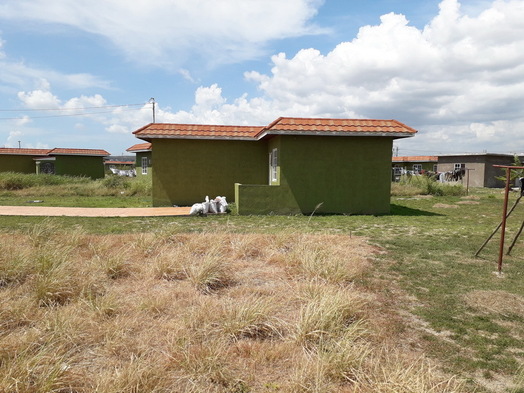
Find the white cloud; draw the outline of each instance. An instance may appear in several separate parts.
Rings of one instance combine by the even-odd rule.
[[[261,54],[266,44],[272,40],[319,33],[321,29],[307,22],[315,15],[323,0],[268,0],[264,1],[250,0],[191,0],[158,0],[153,2],[146,0],[93,0],[89,2],[82,2],[71,0],[20,0],[4,4],[0,8],[0,19],[28,20],[67,25],[102,36],[111,41],[134,61],[170,67],[174,64],[181,65],[190,53],[194,54],[196,47],[201,59],[207,59],[208,63],[230,63],[253,58]]]
[[[442,142],[447,141],[447,148],[474,151],[482,146],[502,150],[511,148],[515,142],[508,140],[508,129],[514,129],[524,122],[524,23],[524,1],[496,1],[473,16],[464,15],[457,0],[444,0],[440,5],[440,13],[422,30],[411,26],[404,16],[391,13],[382,16],[380,25],[362,27],[354,40],[340,44],[325,55],[314,49],[303,49],[290,58],[283,53],[273,56],[271,74],[264,74],[254,71],[244,73],[246,80],[256,83],[262,96],[249,99],[244,95],[228,103],[222,96],[222,90],[217,84],[197,89],[193,109],[189,112],[181,111],[165,117],[166,121],[179,120],[205,123],[244,124],[247,118],[251,124],[264,124],[279,116],[313,116],[395,118],[420,130],[419,135],[407,143],[425,150],[432,142],[437,149],[443,147]],[[513,133],[515,140],[523,140],[517,133]]]
[[[38,68],[29,66],[21,62],[16,62],[5,55],[0,57],[0,68],[3,72],[0,72],[0,89],[6,90],[19,89],[49,89],[41,84],[43,80],[52,82],[54,86],[72,90],[77,89],[97,88],[108,89],[112,87],[110,83],[96,76],[85,73],[68,74],[52,70]]]
[[[24,104],[27,108],[32,109],[58,109],[60,106],[60,100],[54,95],[50,91],[42,90],[35,90],[28,92],[19,92],[18,97]]]
[[[225,87],[213,83],[196,89],[194,104],[190,110],[174,112],[157,102],[157,122],[166,122],[264,125],[280,116],[302,116],[395,118],[421,131],[416,137],[399,143],[414,152],[441,152],[516,151],[524,149],[524,118],[524,3],[520,0],[497,0],[481,8],[462,8],[457,0],[442,0],[438,15],[422,29],[411,26],[405,16],[392,13],[381,16],[379,24],[362,27],[355,39],[341,43],[325,54],[315,49],[303,49],[294,54],[279,53],[271,57],[271,72],[250,71],[245,73],[245,79],[255,84],[260,93],[257,97],[240,96],[226,99]],[[38,13],[49,22],[64,22],[108,37],[132,56],[163,62],[174,56],[182,57],[189,52],[189,44],[196,45],[205,57],[215,49],[230,60],[239,60],[258,51],[268,39],[308,33],[314,31],[306,25],[319,3],[303,1],[277,2],[284,8],[278,14],[289,19],[289,25],[273,20],[266,27],[266,14],[255,8],[260,20],[250,20],[251,10],[243,8],[244,2],[225,1],[213,19],[204,6],[207,0],[184,3],[159,0],[154,5],[141,0],[129,3],[121,18],[114,15],[124,1],[95,1],[98,19],[82,3],[62,0],[50,5],[42,0],[20,0],[0,9],[0,15],[16,17],[10,13],[17,11],[25,18],[37,19]],[[152,121],[151,105],[147,104],[139,110],[116,109],[97,118],[107,132],[126,134]],[[35,105],[46,100],[57,105],[101,106],[107,101],[100,95],[59,100],[43,82],[41,74],[32,73],[33,86],[20,98]],[[241,25],[243,12],[252,26],[231,26],[236,19]],[[203,11],[195,22],[193,6]],[[189,80],[193,80],[189,70],[178,71]],[[51,7],[47,13],[37,12],[44,5]],[[174,38],[167,40],[161,35],[166,31]],[[234,3],[241,7],[235,11],[228,9]],[[193,29],[186,29],[190,21],[197,23]],[[174,14],[184,16],[173,23]],[[159,17],[155,23],[148,22],[154,17]],[[291,17],[292,9],[298,14]],[[137,23],[140,15],[144,22]]]

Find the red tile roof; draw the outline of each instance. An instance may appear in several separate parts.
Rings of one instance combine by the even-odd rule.
[[[133,132],[138,137],[143,139],[156,138],[174,138],[219,139],[253,139],[264,127],[241,126],[219,125],[178,124],[162,123],[152,123]]]
[[[112,160],[108,160],[103,162],[105,163],[103,164],[108,165],[133,165],[136,163],[133,161],[124,161]]]
[[[27,155],[36,156],[45,155],[48,153],[49,149],[42,149],[20,148],[0,148],[0,154],[15,155]]]
[[[396,120],[355,119],[336,119],[314,118],[297,118],[281,117],[265,128],[264,134],[289,134],[328,135],[349,135],[356,134],[360,135],[407,136],[414,135],[417,131]]]
[[[144,143],[136,144],[127,149],[126,150],[126,151],[131,152],[144,151],[148,151],[152,150],[152,144],[148,142],[149,143]]]
[[[105,150],[97,149],[85,149],[63,148],[54,148],[54,149],[47,151],[47,155],[72,155],[95,156],[108,156],[111,154]]]
[[[396,138],[412,136],[418,131],[396,120],[346,119],[300,118],[281,117],[266,127],[237,126],[156,123],[149,124],[133,132],[138,138],[146,140],[161,138],[234,139],[258,140],[268,135],[341,135],[350,136],[354,135],[363,136],[387,136]]]
[[[437,162],[439,157],[435,156],[402,156],[400,157],[393,157],[393,162]]]

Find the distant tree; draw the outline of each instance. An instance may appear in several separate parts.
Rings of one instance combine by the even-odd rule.
[[[510,172],[510,184],[515,182],[515,179],[519,178],[524,177],[524,170],[522,169],[511,169]],[[518,155],[514,153],[514,161],[512,165],[515,166],[522,167],[523,165]],[[506,170],[501,168],[504,172],[505,173],[501,176],[496,176],[496,179],[501,181],[506,182]]]

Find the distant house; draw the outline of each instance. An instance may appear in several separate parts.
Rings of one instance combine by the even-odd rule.
[[[135,153],[135,167],[137,176],[143,176],[141,175],[151,176],[152,172],[152,143],[139,143],[141,144],[136,144],[125,150],[131,153]]]
[[[123,170],[131,170],[135,168],[135,157],[127,156],[111,156],[104,159],[104,165],[106,173],[112,169]]]
[[[36,173],[36,168],[34,160],[35,157],[45,156],[50,149],[40,149],[18,148],[0,148],[0,172],[32,173]]]
[[[453,154],[439,155],[437,168],[439,172],[443,173],[457,171],[461,171],[465,174],[460,180],[463,184],[467,184],[472,187],[488,187],[493,188],[500,187],[504,187],[504,182],[495,178],[505,174],[500,168],[496,168],[492,165],[512,165],[514,161],[514,155],[510,154],[480,153],[473,154]]]
[[[84,176],[94,178],[100,178],[104,177],[104,169],[103,158],[109,155],[108,151],[97,149],[75,149],[65,148],[43,149],[7,148],[0,148],[0,171],[5,172],[9,171],[23,173],[45,173],[61,175],[78,176]]]
[[[437,168],[438,156],[400,156],[392,158],[393,172],[394,179],[398,181],[398,178],[402,173],[411,172],[416,174],[424,172],[436,172]]]
[[[408,171],[414,173],[420,173],[421,171],[436,172],[440,174],[439,179],[445,181],[457,181],[465,185],[472,187],[504,187],[504,182],[495,178],[503,175],[503,171],[494,167],[494,165],[512,165],[514,161],[514,155],[510,154],[478,153],[469,153],[465,154],[447,154],[436,156],[405,156],[392,158],[393,172],[393,179],[398,180],[401,173]],[[457,173],[459,176],[452,176]]]
[[[236,203],[239,214],[309,214],[313,212],[343,214],[377,214],[388,213],[390,209],[391,165],[392,140],[399,138],[411,137],[415,134],[415,130],[395,120],[333,119],[293,118],[281,117],[267,126],[232,126],[152,123],[134,131],[135,136],[151,143],[151,148],[154,152],[155,166],[153,177],[153,206],[180,205],[189,205],[203,200],[205,196],[226,196],[228,200]]]

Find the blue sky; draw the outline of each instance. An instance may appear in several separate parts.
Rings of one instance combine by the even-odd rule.
[[[524,152],[524,0],[376,0],[155,0],[93,0],[81,3],[75,0],[0,0],[0,147],[41,147],[102,148],[118,156],[138,141],[131,132],[152,121],[151,97],[156,98],[156,122],[253,125],[264,125],[281,116],[396,119],[420,131],[414,138],[394,142],[400,155],[492,152],[509,153]]]

